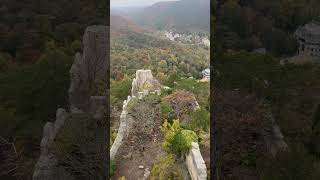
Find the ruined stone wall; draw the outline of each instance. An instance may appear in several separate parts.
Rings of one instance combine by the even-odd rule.
[[[137,70],[136,73],[136,77],[133,79],[132,84],[132,88],[131,92],[132,96],[139,96],[139,92],[140,94],[140,95],[146,91],[160,91],[161,87],[160,83],[154,78],[151,72],[151,70]]]
[[[189,152],[189,153],[186,157],[186,162],[190,176],[192,180],[206,180],[207,178],[207,171],[206,167],[205,162],[202,157],[199,147],[198,143],[194,142],[192,143],[192,147]]]
[[[120,123],[117,134],[116,138],[110,150],[110,160],[114,160],[115,157],[118,150],[122,144],[124,140],[128,137],[133,119],[128,113],[127,107],[129,102],[133,99],[136,98],[141,99],[149,94],[155,94],[160,95],[160,83],[156,80],[154,79],[152,75],[151,70],[137,70],[136,73],[136,79],[135,77],[132,83],[132,89],[131,93],[132,97],[130,96],[123,102],[123,106],[122,111],[120,117]],[[151,86],[143,86],[147,83]]]
[[[121,146],[124,140],[128,137],[133,120],[133,119],[128,113],[127,108],[128,104],[132,99],[136,98],[141,99],[150,94],[154,94],[161,95],[161,86],[159,82],[153,78],[151,70],[136,70],[136,76],[132,83],[132,88],[131,92],[132,98],[130,95],[123,103],[123,108],[120,117],[120,126],[119,126],[116,138],[110,150],[110,160],[114,160],[116,156],[118,150]],[[189,153],[186,157],[186,163],[192,180],[206,180],[207,176],[207,171],[205,163],[200,152],[198,143],[193,142],[192,147],[189,152]],[[194,110],[201,108],[195,99],[195,105]],[[147,87],[146,83],[149,83]]]
[[[130,126],[133,119],[132,118],[130,115],[128,115],[127,107],[132,98],[129,95],[127,99],[127,100],[124,101],[123,105],[123,109],[120,116],[120,123],[117,134],[116,138],[110,150],[110,159],[113,161],[119,148],[122,144],[123,140],[128,136],[130,130]],[[134,96],[133,98],[135,98]]]

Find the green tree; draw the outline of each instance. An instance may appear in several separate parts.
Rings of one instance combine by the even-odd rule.
[[[207,131],[210,126],[210,117],[209,112],[202,108],[198,109],[194,112],[191,113],[192,122],[191,123],[194,129],[201,129],[205,131]]]
[[[130,93],[132,80],[127,76],[125,76],[122,80],[118,81],[111,81],[110,90],[110,95],[122,102],[124,100],[125,100]]]
[[[161,101],[160,106],[161,110],[161,114],[162,118],[168,120],[170,123],[173,122],[173,121],[176,117],[176,115],[174,111],[169,103],[165,101]]]
[[[191,147],[192,142],[197,142],[198,140],[196,133],[190,130],[184,130],[180,125],[179,120],[173,120],[173,122],[171,125],[166,119],[160,129],[164,133],[165,137],[164,139],[163,146],[166,150],[172,152],[176,154],[180,157],[188,151]]]
[[[38,32],[44,35],[45,36],[49,35],[52,31],[52,27],[50,19],[50,16],[46,15],[35,15],[34,20],[35,25],[34,23],[34,25]]]

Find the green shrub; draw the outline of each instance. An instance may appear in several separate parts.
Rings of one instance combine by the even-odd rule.
[[[97,178],[103,174],[97,174],[97,170],[101,168],[104,162],[100,150],[97,145],[101,142],[101,130],[96,119],[94,119],[91,115],[87,114],[71,114],[66,120],[64,126],[60,130],[55,139],[53,146],[53,151],[57,158],[58,162],[58,167],[64,169],[74,177],[78,179],[92,179],[93,177]]]
[[[110,172],[110,177],[112,177],[115,173],[116,169],[116,165],[114,161],[110,160],[110,165],[109,169],[110,167],[110,171],[109,174]]]
[[[4,117],[0,117],[0,119],[7,122],[8,126],[15,126],[14,131],[8,133],[14,135],[22,134],[35,136],[40,139],[44,122],[47,121],[51,118],[54,118],[57,107],[65,107],[68,100],[68,89],[70,85],[69,72],[72,62],[72,58],[59,49],[55,49],[50,51],[49,51],[41,57],[37,63],[32,65],[19,65],[10,67],[4,72],[0,72],[0,101],[8,111],[14,111],[14,120],[7,119]]]
[[[161,102],[159,101],[161,101],[159,96],[155,94],[149,94],[143,98],[143,102],[144,101],[150,104],[157,104]]]
[[[192,117],[191,126],[194,128],[192,129],[197,129],[207,131],[210,126],[210,116],[209,112],[202,108],[198,109],[196,111],[191,113],[191,119]]]
[[[122,101],[126,99],[127,99],[128,94],[130,94],[131,86],[132,83],[132,79],[127,76],[125,76],[122,80],[118,81],[111,81],[110,88],[110,95],[116,97],[118,100]]]
[[[304,149],[303,145],[292,145],[290,151],[286,151],[278,153],[275,158],[265,158],[260,160],[258,165],[260,174],[262,180],[270,180],[268,179],[277,180],[283,180],[302,179],[306,179],[315,180],[320,178],[319,174],[314,173],[319,172],[319,168],[314,167],[314,159],[307,153],[306,149]]]
[[[183,154],[188,152],[188,151],[191,147],[192,142],[196,142],[198,139],[198,138],[195,132],[191,130],[181,130],[175,135],[173,140],[171,144],[172,144],[172,148],[171,146],[172,151],[179,155]]]
[[[198,137],[196,133],[194,131],[190,130],[186,130],[181,128],[179,122],[179,120],[173,120],[173,123],[171,124],[166,120],[160,128],[162,132],[163,132],[165,137],[164,138],[163,146],[167,151],[172,152],[180,156],[187,152],[191,147],[191,143],[193,142],[197,142],[198,141]]]
[[[166,156],[161,158],[159,162],[153,165],[150,176],[150,180],[181,180],[183,179],[181,171],[175,164],[175,156],[171,154],[169,154]]]
[[[111,129],[110,134],[110,145],[111,147],[113,143],[116,138],[117,134],[117,130],[115,129]]]
[[[173,120],[176,119],[176,115],[175,111],[174,111],[169,103],[165,101],[161,101],[160,105],[161,111],[161,115],[163,119],[167,119],[171,124]]]
[[[127,109],[128,113],[131,113],[133,110],[137,105],[139,101],[140,100],[136,98],[132,98],[129,102],[127,106]]]

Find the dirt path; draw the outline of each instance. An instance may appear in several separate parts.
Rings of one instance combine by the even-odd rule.
[[[124,176],[126,177],[126,180],[137,180],[143,177],[145,169],[148,168],[151,172],[152,164],[158,161],[160,157],[165,156],[166,152],[161,148],[161,144],[162,140],[156,140],[155,143],[152,139],[150,140],[145,139],[144,143],[138,146],[134,143],[132,139],[128,138],[120,148],[115,159],[116,159],[116,163],[117,167],[116,173],[112,179],[114,180],[118,180],[119,177]],[[143,166],[143,168],[139,168],[139,166]]]
[[[124,140],[123,144],[120,147],[115,158],[116,167],[116,171],[113,180],[118,180],[119,177],[125,176],[126,180],[138,180],[143,178],[145,170],[151,171],[153,164],[159,161],[160,157],[167,155],[161,145],[163,141],[163,135],[160,129],[162,122],[159,115],[159,107],[147,104],[143,104],[141,101],[137,108],[136,116],[133,116],[133,122],[132,127],[129,132],[128,138]]]

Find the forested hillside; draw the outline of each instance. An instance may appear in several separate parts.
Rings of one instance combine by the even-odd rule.
[[[223,0],[218,2],[218,7],[216,11],[217,19],[215,26],[216,28],[216,33],[220,35],[214,40],[219,44],[216,49],[220,51],[233,50],[248,50],[250,51],[257,48],[266,48],[267,51],[278,56],[294,55],[297,49],[297,43],[292,33],[300,26],[316,18],[320,15],[320,2],[316,0],[270,0],[266,1],[262,0]]]
[[[180,0],[176,1],[160,2],[155,4],[149,7],[144,8],[131,13],[127,13],[127,17],[130,17],[133,21],[142,26],[148,29],[157,30],[166,30],[171,29],[176,31],[180,33],[188,33],[210,32],[210,15],[209,11],[210,5],[210,0]]]
[[[238,179],[272,179],[276,180],[293,179],[319,179],[319,151],[317,139],[319,130],[318,116],[319,112],[319,89],[320,85],[319,78],[319,63],[310,63],[299,65],[291,63],[283,63],[281,58],[296,55],[297,42],[293,34],[297,27],[317,18],[319,14],[320,5],[318,1],[301,1],[295,0],[291,1],[283,0],[278,1],[242,0],[237,1],[226,0],[219,1],[215,16],[217,22],[214,26],[216,31],[214,38],[215,51],[213,65],[215,69],[214,76],[214,91],[216,99],[215,103],[218,133],[219,175],[221,179],[228,179],[232,177]],[[272,156],[268,150],[263,131],[270,128],[270,119],[266,122],[265,115],[271,112],[279,127],[289,148]],[[258,48],[266,48],[268,54],[258,54],[251,51]]]
[[[209,50],[195,45],[186,45],[172,42],[168,40],[160,38],[151,33],[142,33],[147,31],[137,30],[139,26],[130,24],[128,25],[111,26],[111,78],[117,80],[123,78],[124,74],[133,75],[137,69],[148,68],[152,70],[159,77],[163,76],[163,74],[173,74],[177,73],[181,75],[185,75],[192,76],[197,78],[201,78],[201,71],[207,67],[208,67],[210,57]],[[122,24],[124,23],[117,22],[117,24]]]
[[[33,172],[34,164],[39,156],[39,147],[44,123],[48,121],[54,120],[57,107],[66,107],[68,98],[67,91],[69,87],[69,70],[74,58],[74,54],[82,49],[81,41],[84,30],[88,25],[97,24],[105,24],[107,3],[106,1],[59,0],[55,1],[43,0],[1,0],[0,3],[0,140],[1,144],[13,143],[20,156],[9,164],[0,164],[0,179],[30,179]],[[3,154],[0,154],[0,162],[3,158]],[[1,176],[9,172],[9,175]],[[11,167],[17,167],[12,170]]]

